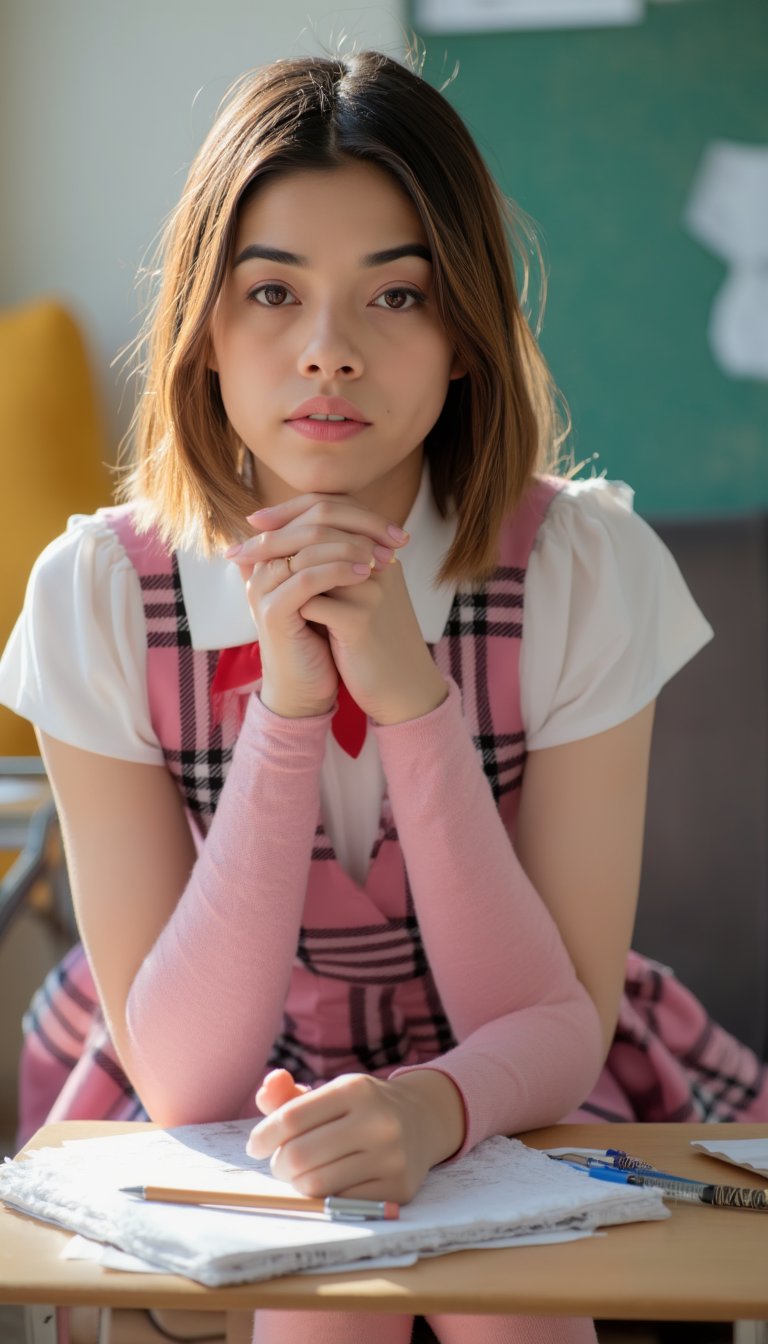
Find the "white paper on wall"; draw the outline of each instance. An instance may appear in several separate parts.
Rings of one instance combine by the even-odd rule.
[[[732,270],[715,298],[709,326],[709,338],[716,360],[726,372],[737,377],[768,378],[768,269],[758,270],[743,267]]]
[[[639,22],[645,17],[645,0],[416,0],[415,26],[422,32],[464,32],[498,30],[624,25]]]
[[[708,335],[713,354],[724,371],[736,377],[768,378],[768,147],[720,140],[709,145],[696,173],[684,214],[685,227],[698,241],[725,261],[729,271],[711,309]]]

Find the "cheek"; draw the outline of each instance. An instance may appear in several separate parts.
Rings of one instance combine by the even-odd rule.
[[[435,353],[431,368],[431,379],[428,393],[424,398],[424,408],[425,416],[428,422],[424,429],[424,433],[428,432],[434,425],[442,412],[451,383],[450,376],[454,359],[454,351],[441,341],[440,347]]]
[[[435,341],[428,360],[424,361],[423,369],[427,388],[425,399],[438,414],[444,402],[450,382],[450,377],[454,356],[452,348],[448,345],[441,333],[441,339]]]
[[[412,340],[403,343],[395,356],[400,376],[408,385],[414,386],[420,383],[426,387],[447,380],[450,372],[453,356],[453,351],[441,326],[431,323],[415,334]]]
[[[447,385],[449,379],[454,357],[453,347],[441,323],[433,316],[428,339],[425,343],[425,352],[424,366],[429,368],[431,378],[436,385],[440,386]]]
[[[214,339],[213,351],[225,404],[228,396],[235,398],[246,395],[258,386],[270,381],[270,370],[275,361],[274,345],[255,338],[252,332],[239,330]]]

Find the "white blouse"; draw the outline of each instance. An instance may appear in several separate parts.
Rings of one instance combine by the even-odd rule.
[[[528,750],[544,749],[601,732],[633,716],[712,636],[713,631],[695,604],[670,553],[649,526],[632,511],[632,491],[625,485],[594,478],[567,483],[551,503],[532,550],[525,586],[525,627],[520,666],[521,709]],[[53,737],[83,749],[138,763],[163,764],[163,753],[150,721],[146,684],[146,636],[141,592],[137,574],[115,534],[98,516],[74,516],[63,534],[42,551],[31,572],[23,609],[0,661],[0,701]],[[364,881],[385,781],[371,732],[357,761],[347,757],[330,733],[320,784],[323,819],[342,865],[359,881]],[[179,554],[180,577],[194,648],[222,648],[247,642],[257,635],[238,570],[222,557],[207,560],[190,551]],[[456,520],[439,518],[425,470],[418,496],[405,524],[412,540],[398,554],[423,637],[433,643],[441,636],[453,596],[453,588],[432,581],[454,534]]]

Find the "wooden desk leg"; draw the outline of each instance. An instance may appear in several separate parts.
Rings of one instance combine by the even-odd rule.
[[[734,1322],[733,1331],[733,1344],[768,1344],[768,1323],[757,1321]]]
[[[251,1344],[253,1331],[253,1312],[237,1311],[226,1312],[226,1344]]]

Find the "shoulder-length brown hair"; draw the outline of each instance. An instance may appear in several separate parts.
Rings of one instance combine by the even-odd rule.
[[[335,168],[352,159],[374,163],[391,174],[418,210],[432,254],[435,306],[467,376],[451,381],[443,410],[424,442],[437,504],[443,514],[453,498],[459,527],[440,574],[443,579],[482,579],[493,568],[501,523],[520,499],[533,473],[553,467],[567,430],[557,392],[523,311],[529,279],[529,249],[542,259],[530,221],[501,195],[464,123],[445,98],[414,71],[381,53],[367,51],[347,56],[280,60],[245,76],[234,86],[191,168],[180,203],[169,220],[161,244],[160,287],[138,349],[144,365],[144,387],[132,425],[133,460],[119,493],[135,503],[140,526],[156,525],[170,546],[195,543],[208,550],[245,536],[245,516],[259,504],[244,468],[246,451],[227,421],[216,376],[208,367],[212,313],[230,265],[239,210],[266,174],[305,168]],[[524,278],[518,295],[514,266],[516,255]]]

